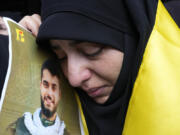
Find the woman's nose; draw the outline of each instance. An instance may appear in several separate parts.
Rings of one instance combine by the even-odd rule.
[[[67,67],[68,71],[67,72],[67,76],[70,84],[74,87],[79,87],[85,82],[89,80],[91,76],[91,72],[88,66],[88,65],[87,61],[83,60],[84,59],[79,59],[74,57],[74,58],[68,60]]]

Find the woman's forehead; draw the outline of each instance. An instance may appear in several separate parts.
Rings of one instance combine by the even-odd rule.
[[[53,39],[54,40],[50,40],[51,47],[59,46],[60,47],[66,45],[73,47],[88,46],[94,46],[92,47],[97,46],[104,46],[102,44],[98,44],[98,43],[91,42],[80,40],[67,40]]]
[[[53,39],[49,41],[51,42],[49,43],[54,44],[60,44],[64,45],[62,44],[75,45],[80,44],[84,42],[85,42],[87,41],[75,40],[65,40],[57,39]]]

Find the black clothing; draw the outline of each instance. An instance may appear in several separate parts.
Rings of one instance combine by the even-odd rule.
[[[1,98],[1,94],[5,79],[5,78],[7,71],[8,65],[9,53],[8,48],[9,50],[8,45],[9,47],[8,42],[8,36],[2,35],[0,35],[0,52],[1,50],[0,57],[0,100]]]
[[[0,16],[3,16],[8,17],[18,22],[25,16],[27,15],[31,15],[35,13],[38,14],[40,14],[41,3],[40,0],[5,0],[2,2],[1,0],[2,4],[0,4]]]
[[[40,13],[41,4],[40,0],[3,0],[0,6],[0,11],[5,11],[16,12],[20,12],[24,14],[25,15],[30,15],[34,13]]]
[[[165,6],[175,21],[180,28],[180,15],[177,14],[180,13],[180,1],[178,0],[173,0],[175,1],[170,1],[165,3]]]
[[[22,12],[18,12],[4,11],[0,11],[0,16],[3,17],[7,17],[12,19],[17,22],[19,22],[22,18],[24,16]]]

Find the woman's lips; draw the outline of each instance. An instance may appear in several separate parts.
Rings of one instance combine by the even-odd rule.
[[[100,87],[92,88],[87,90],[87,94],[91,97],[94,98],[102,95],[106,86],[102,86]]]

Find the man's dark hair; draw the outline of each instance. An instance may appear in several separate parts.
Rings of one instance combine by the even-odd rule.
[[[61,72],[59,61],[56,59],[48,59],[42,64],[41,71],[41,78],[42,80],[43,72],[46,68],[51,74],[51,75],[56,76],[57,76],[59,80],[61,78],[60,75],[60,70]]]

